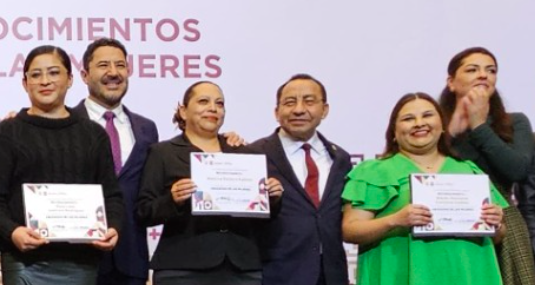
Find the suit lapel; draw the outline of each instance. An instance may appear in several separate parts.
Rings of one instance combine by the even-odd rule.
[[[322,135],[318,131],[318,136],[325,146],[332,160],[332,164],[330,168],[329,175],[325,185],[325,187],[319,207],[321,207],[323,200],[328,200],[329,196],[333,194],[333,184],[339,179],[338,174],[343,160],[340,156],[340,152],[338,150],[337,146],[333,144],[329,141]]]
[[[129,169],[132,165],[136,165],[135,159],[139,156],[135,154],[142,150],[140,150],[141,146],[146,143],[144,141],[146,138],[144,129],[144,125],[139,121],[137,116],[133,115],[123,104],[123,108],[130,121],[132,127],[132,131],[135,139],[135,143],[131,152],[129,156],[123,166],[118,176],[119,177]],[[88,112],[85,105],[85,99],[83,99],[77,106],[73,108],[79,114],[84,117],[90,119]]]
[[[88,118],[89,120],[89,116],[87,110],[85,106],[85,99],[82,99],[79,104],[72,109],[79,114],[79,115],[85,118]]]
[[[123,109],[125,113],[128,117],[130,122],[134,138],[135,138],[135,142],[131,152],[129,156],[125,162],[118,176],[120,176],[128,170],[132,166],[137,164],[135,160],[140,156],[136,155],[141,151],[142,146],[149,143],[144,141],[148,138],[145,134],[145,125],[139,120],[138,116],[133,115],[123,104]]]

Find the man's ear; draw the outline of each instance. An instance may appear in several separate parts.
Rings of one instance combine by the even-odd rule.
[[[326,103],[324,105],[323,115],[322,113],[322,119],[325,119],[328,115],[330,108],[329,109],[329,105],[330,104]]]
[[[274,112],[274,114],[276,121],[280,123],[278,112],[278,107],[279,106],[275,107]]]
[[[87,84],[88,83],[88,79],[87,78],[89,75],[87,71],[83,69],[80,71],[80,75],[82,79],[84,82],[85,83]]]

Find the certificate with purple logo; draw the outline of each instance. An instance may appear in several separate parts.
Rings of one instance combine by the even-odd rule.
[[[253,154],[204,153],[191,153],[191,178],[197,186],[197,190],[192,196],[192,215],[227,215],[241,217],[251,217],[268,218],[270,213],[269,195],[266,189],[267,169],[265,155]]]
[[[481,219],[482,205],[491,203],[490,198],[490,182],[487,175],[479,174],[440,174],[420,173],[418,174],[411,174],[410,179],[412,203],[426,206],[431,210],[433,222],[423,226],[417,226],[413,227],[413,232],[414,236],[491,236],[495,234],[495,229]]]
[[[102,238],[105,234],[107,230],[107,225],[103,194],[101,185],[89,184],[23,184],[22,188],[25,212],[26,226],[32,229],[38,233],[43,237],[51,241],[78,243],[85,243]]]

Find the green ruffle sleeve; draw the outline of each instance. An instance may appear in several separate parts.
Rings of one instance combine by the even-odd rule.
[[[345,187],[342,194],[342,198],[347,202],[351,203],[353,207],[366,210],[378,211],[385,208],[388,203],[393,199],[399,196],[400,185],[409,183],[408,177],[409,171],[400,171],[400,165],[396,166],[394,162],[395,158],[383,159],[377,159],[365,161],[355,167],[348,173]]]

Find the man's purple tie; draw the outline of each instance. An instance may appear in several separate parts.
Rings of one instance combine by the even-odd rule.
[[[122,166],[120,142],[118,132],[115,126],[113,121],[115,114],[109,110],[104,113],[104,118],[106,121],[106,125],[105,129],[109,136],[111,144],[112,154],[116,174],[119,174]]]
[[[302,147],[305,152],[305,159],[307,170],[307,175],[305,183],[305,189],[308,195],[312,201],[316,208],[318,207],[320,202],[319,193],[319,187],[318,183],[319,179],[319,171],[317,166],[312,157],[310,152],[311,148],[311,144],[305,143]]]

